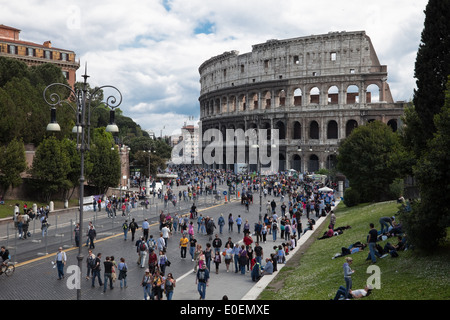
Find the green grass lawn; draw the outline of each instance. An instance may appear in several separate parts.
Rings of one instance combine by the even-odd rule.
[[[3,218],[12,217],[14,212],[14,206],[17,202],[19,204],[19,208],[21,213],[23,212],[23,205],[26,203],[28,206],[28,208],[32,208],[33,204],[36,204],[39,209],[42,205],[45,209],[45,206],[49,204],[30,199],[17,199],[15,200],[5,200],[4,204],[0,205],[0,219]],[[54,209],[56,210],[64,208],[64,201],[60,201],[54,200]],[[69,207],[78,206],[78,199],[73,199],[69,201]]]
[[[303,254],[299,251],[279,273],[272,283],[261,293],[259,299],[266,300],[326,300],[333,299],[336,292],[340,285],[345,286],[342,266],[345,261],[343,257],[332,259],[335,254],[341,252],[341,247],[346,247],[358,241],[365,243],[369,229],[369,223],[374,222],[376,229],[380,228],[378,221],[380,217],[395,215],[398,209],[397,202],[391,202],[360,205],[356,207],[348,208],[341,202],[336,211],[337,220],[336,227],[350,225],[351,229],[345,230],[343,234],[328,239],[316,240]],[[446,246],[432,255],[426,256],[415,251],[401,251],[398,258],[387,257],[382,259],[378,258],[375,266],[379,267],[380,275],[380,289],[374,289],[372,294],[363,300],[450,300],[450,241],[446,241]],[[356,271],[353,275],[353,289],[360,289],[364,287],[369,277],[373,277],[373,272],[368,272],[368,268],[371,264],[365,261],[369,251],[367,247],[364,251],[350,255],[353,259],[352,268]],[[324,223],[322,228],[315,234],[315,238],[320,237],[326,229],[328,223]],[[386,242],[397,243],[397,238],[391,238],[380,243],[383,248]],[[369,283],[374,283],[370,278]]]

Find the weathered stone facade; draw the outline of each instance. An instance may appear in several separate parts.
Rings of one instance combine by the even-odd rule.
[[[240,54],[236,51],[226,52],[207,60],[199,67],[201,90],[199,99],[200,105],[200,118],[203,132],[211,128],[217,128],[223,132],[227,129],[246,129],[253,128],[278,129],[280,142],[278,150],[280,170],[293,169],[312,172],[322,168],[334,167],[336,160],[336,152],[340,141],[346,138],[354,128],[374,120],[379,120],[389,125],[396,131],[405,103],[393,101],[387,80],[387,66],[381,65],[369,37],[362,31],[357,32],[332,32],[325,34],[282,40],[269,40],[265,43],[254,45],[250,53]]]

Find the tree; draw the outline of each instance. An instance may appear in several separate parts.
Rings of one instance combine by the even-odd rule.
[[[378,201],[391,198],[389,190],[389,186],[399,174],[399,158],[398,153],[402,149],[399,136],[387,125],[378,121],[374,121],[366,125],[361,126],[352,131],[351,135],[344,140],[339,147],[337,159],[337,167],[348,179],[353,190],[359,192],[361,201]]]
[[[31,183],[32,186],[39,195],[47,202],[60,190],[67,190],[70,186],[67,176],[70,170],[70,162],[68,154],[61,141],[54,136],[50,136],[42,141],[36,150],[35,156],[33,160],[32,167],[30,171],[33,179]]]
[[[424,28],[421,35],[421,42],[417,54],[415,66],[415,74],[417,90],[414,91],[414,95],[413,102],[421,124],[419,131],[415,130],[416,139],[420,141],[421,151],[426,145],[426,140],[431,139],[436,129],[434,125],[433,118],[435,114],[439,113],[441,108],[444,104],[444,94],[447,78],[450,73],[450,0],[430,0],[426,6]]]
[[[2,198],[4,197],[8,189],[11,187],[13,188],[19,186],[22,182],[21,173],[25,171],[27,167],[25,155],[25,150],[24,145],[22,141],[15,138],[6,146],[0,147],[0,184],[3,190],[2,194]]]
[[[446,238],[447,231],[446,230],[450,225],[450,209],[449,205],[450,201],[450,127],[450,76],[448,79],[445,103],[439,114],[435,115],[434,120],[434,125],[437,129],[433,139],[428,142],[426,152],[418,161],[413,171],[419,186],[421,199],[412,208],[412,212],[404,212],[401,216],[402,221],[404,221],[409,238],[418,248],[429,250],[437,247],[442,240]]]
[[[97,188],[99,194],[105,194],[109,187],[116,187],[119,183],[121,175],[121,164],[117,147],[118,146],[114,146],[114,141],[111,133],[106,132],[104,128],[96,128],[94,131],[94,135],[91,149],[89,153],[90,160],[92,164],[92,171],[87,177],[89,183]]]
[[[64,149],[67,154],[69,161],[69,170],[67,173],[67,189],[64,190],[64,199],[70,200],[74,192],[79,186],[80,181],[81,167],[81,156],[77,149],[76,142],[72,140],[67,139],[63,139],[61,142]],[[84,168],[84,175],[87,176],[91,173],[92,169],[92,164],[89,158],[89,153],[85,153]]]

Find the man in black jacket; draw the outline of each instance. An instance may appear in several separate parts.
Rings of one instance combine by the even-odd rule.
[[[215,250],[215,253],[220,253],[220,249],[222,245],[222,240],[220,239],[218,233],[217,235],[216,233],[215,238],[212,242],[212,245]]]

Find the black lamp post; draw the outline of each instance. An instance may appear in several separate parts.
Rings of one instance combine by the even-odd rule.
[[[122,96],[120,91],[113,86],[107,85],[96,88],[92,93],[88,92],[87,81],[87,63],[85,67],[84,81],[81,88],[73,88],[65,84],[59,83],[54,83],[47,86],[44,90],[43,96],[47,104],[51,106],[51,121],[47,127],[47,131],[60,131],[60,127],[56,120],[56,107],[64,103],[70,106],[74,111],[76,118],[76,124],[73,129],[72,132],[77,134],[77,148],[80,153],[80,164],[79,207],[79,217],[80,235],[83,230],[84,184],[85,180],[84,173],[84,164],[85,152],[90,149],[90,130],[91,101],[99,95],[102,89],[107,88],[113,89],[116,92],[108,97],[105,102],[106,107],[110,109],[110,121],[106,129],[107,132],[119,132],[118,128],[114,121],[115,109],[122,103]],[[82,241],[80,241],[77,259],[80,274],[79,285],[77,289],[77,300],[81,300],[81,275],[83,255],[82,252]],[[70,94],[69,99],[63,99],[56,90],[61,87],[68,89]],[[76,108],[70,103],[71,102],[76,104]]]

